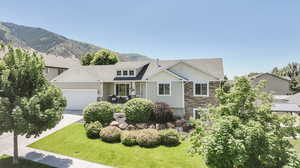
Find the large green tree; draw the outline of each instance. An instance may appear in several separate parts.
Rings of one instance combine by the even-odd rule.
[[[210,107],[208,111],[202,110],[201,119],[195,121],[196,125],[196,129],[191,135],[191,139],[192,145],[191,152],[202,155],[208,165],[212,168],[281,168],[287,165],[291,167],[299,168],[300,164],[295,152],[293,150],[288,138],[295,138],[299,130],[295,125],[295,119],[290,115],[280,115],[272,113],[271,106],[272,99],[270,95],[258,91],[264,86],[261,84],[256,88],[252,88],[248,79],[244,77],[237,78],[233,86],[227,94],[223,89],[217,89],[217,95],[220,106],[214,107]]]
[[[82,65],[108,65],[117,63],[119,60],[118,55],[115,53],[109,50],[105,49],[102,49],[98,51],[93,53],[89,53],[81,57],[80,60]]]
[[[14,164],[18,163],[18,136],[21,135],[28,137],[34,136],[35,137],[39,136],[42,132],[54,127],[62,118],[63,111],[66,105],[66,101],[62,95],[60,90],[49,83],[44,75],[44,62],[42,58],[34,53],[29,52],[19,49],[15,49],[11,47],[8,47],[8,51],[4,58],[0,60],[0,88],[1,92],[0,103],[0,135],[5,132],[13,132],[14,152]]]

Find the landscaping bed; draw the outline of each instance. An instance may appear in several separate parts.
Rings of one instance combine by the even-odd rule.
[[[129,147],[121,144],[122,143],[110,143],[104,142],[98,139],[89,139],[86,134],[83,124],[79,123],[75,123],[58,131],[28,146],[35,148],[69,156],[85,160],[121,168],[170,168],[168,167],[177,168],[194,168],[192,167],[207,168],[199,156],[195,157],[188,156],[187,150],[190,143],[183,141],[180,145],[173,147],[161,146],[153,148],[145,148],[137,146],[133,146]]]
[[[35,162],[28,160],[20,158],[19,160],[19,164],[15,165],[12,164],[12,162],[13,158],[11,156],[5,155],[0,155],[0,168],[55,168],[47,165],[46,165]]]

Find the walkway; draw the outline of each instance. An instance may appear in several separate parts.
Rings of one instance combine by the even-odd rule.
[[[26,146],[54,132],[66,126],[82,119],[82,116],[77,114],[71,114],[70,112],[66,112],[62,121],[54,128],[43,133],[39,137],[35,138],[27,138],[24,136],[19,136],[18,140],[19,144],[19,156],[27,159],[46,164],[54,167],[63,168],[112,168],[107,166],[106,166],[74,158],[49,152],[44,151],[31,148]],[[5,154],[13,156],[13,137],[11,133],[5,133],[0,136],[0,155]]]

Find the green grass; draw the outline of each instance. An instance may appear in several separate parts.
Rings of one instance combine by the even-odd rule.
[[[0,155],[0,168],[54,168],[43,164],[42,164],[28,160],[22,159],[19,160],[19,164],[15,165],[12,164],[12,162],[13,158],[10,156],[4,155]]]
[[[300,154],[300,139],[295,139],[297,140],[291,139],[290,141],[294,147],[294,148],[296,151],[296,152]]]
[[[206,168],[204,162],[199,157],[192,157],[188,155],[187,150],[189,145],[188,142],[184,142],[180,145],[176,147],[169,147],[161,146],[154,148],[146,149],[148,148],[142,148],[138,146],[128,147],[118,143],[114,144],[107,143],[97,140],[88,139],[85,134],[85,131],[82,124],[75,123],[60,130],[28,146],[35,148],[69,156],[107,165],[122,168]]]

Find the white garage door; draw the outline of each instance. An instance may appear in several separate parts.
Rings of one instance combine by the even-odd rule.
[[[97,101],[97,90],[95,89],[62,89],[63,93],[67,100],[67,105],[66,109],[69,110],[81,110],[89,104]]]

